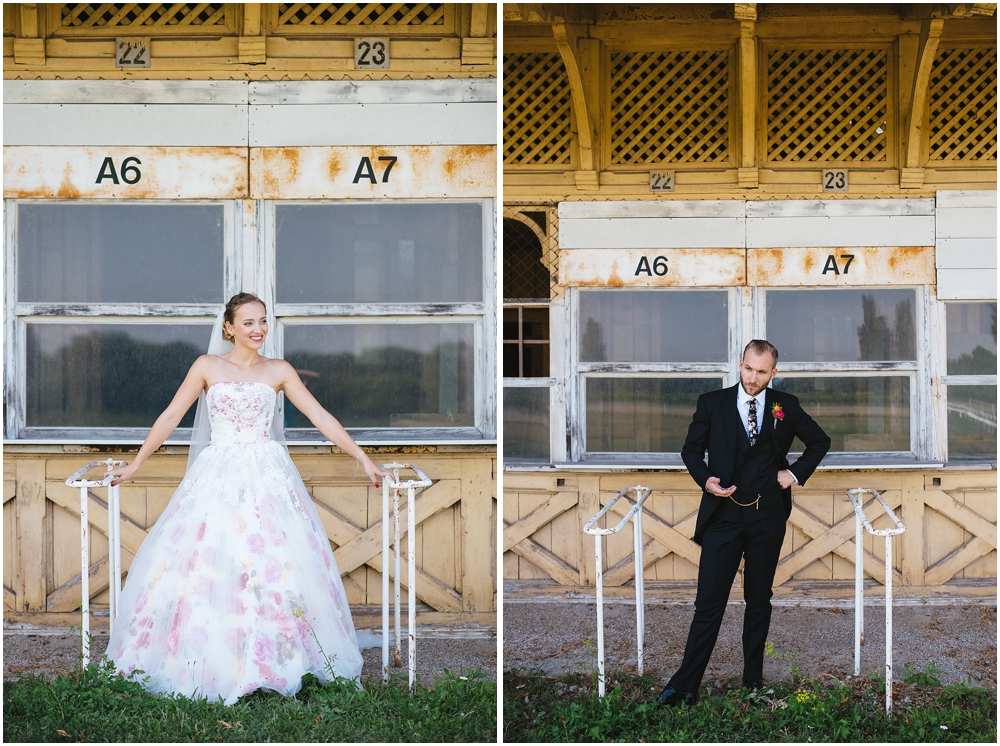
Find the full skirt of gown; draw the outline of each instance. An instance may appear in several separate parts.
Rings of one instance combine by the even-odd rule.
[[[332,673],[345,678],[360,677],[362,661],[344,588],[323,526],[285,447],[268,437],[275,393],[268,384],[243,382],[214,384],[206,394],[214,441],[197,458],[131,563],[107,653],[122,673],[140,670],[150,692],[174,692],[233,704],[241,695],[263,688],[290,695],[301,689],[301,677],[309,672],[325,683]]]

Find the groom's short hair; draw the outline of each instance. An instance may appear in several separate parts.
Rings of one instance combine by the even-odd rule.
[[[773,361],[772,367],[776,367],[779,355],[777,348],[766,340],[753,339],[747,344],[744,350],[743,357],[745,358],[747,351],[752,349],[757,355],[762,355],[766,353],[770,353],[772,357]]]

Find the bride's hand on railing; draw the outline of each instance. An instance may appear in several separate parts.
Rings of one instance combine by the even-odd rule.
[[[375,487],[381,487],[380,477],[392,476],[392,472],[380,468],[365,454],[361,457],[362,465],[366,473],[373,482]]]
[[[124,466],[105,472],[105,478],[112,475],[116,478],[112,481],[111,486],[116,486],[132,479],[138,467],[133,464],[129,464]]]

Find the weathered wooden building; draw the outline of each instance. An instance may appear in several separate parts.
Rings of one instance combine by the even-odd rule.
[[[210,327],[222,303],[236,291],[253,290],[267,302],[272,324],[264,353],[292,361],[316,396],[378,461],[415,461],[435,482],[417,498],[417,591],[421,624],[496,625],[496,212],[496,4],[398,3],[230,4],[4,4],[4,619],[65,624],[78,619],[80,568],[78,495],[63,482],[89,460],[134,452],[194,358],[207,348]],[[381,598],[381,497],[352,460],[331,447],[289,404],[283,411],[291,454],[318,506],[361,627],[374,626]],[[122,555],[125,568],[184,474],[191,413],[166,444],[122,491]],[[91,587],[97,607],[107,599],[106,518],[100,494],[92,499]]]
[[[834,440],[831,454],[805,487],[797,489],[776,583],[777,597],[836,599],[852,595],[855,518],[845,490],[866,486],[881,491],[907,527],[894,541],[896,598],[994,599],[996,595],[997,30],[994,4],[504,4],[503,177],[504,594],[507,599],[573,597],[594,592],[594,542],[581,528],[619,489],[639,483],[653,488],[644,524],[647,594],[662,598],[692,597],[700,550],[691,540],[701,494],[678,457],[699,393],[738,382],[737,359],[751,338],[767,338],[780,349],[778,388],[794,393]],[[610,538],[605,556],[607,593],[632,596],[632,532]],[[885,580],[882,539],[865,538],[864,572],[876,592]]]

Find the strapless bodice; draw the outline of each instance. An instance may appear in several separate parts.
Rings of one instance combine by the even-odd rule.
[[[260,382],[219,382],[211,386],[207,393],[213,445],[257,444],[271,441],[270,428],[275,406],[276,393],[270,385]]]

